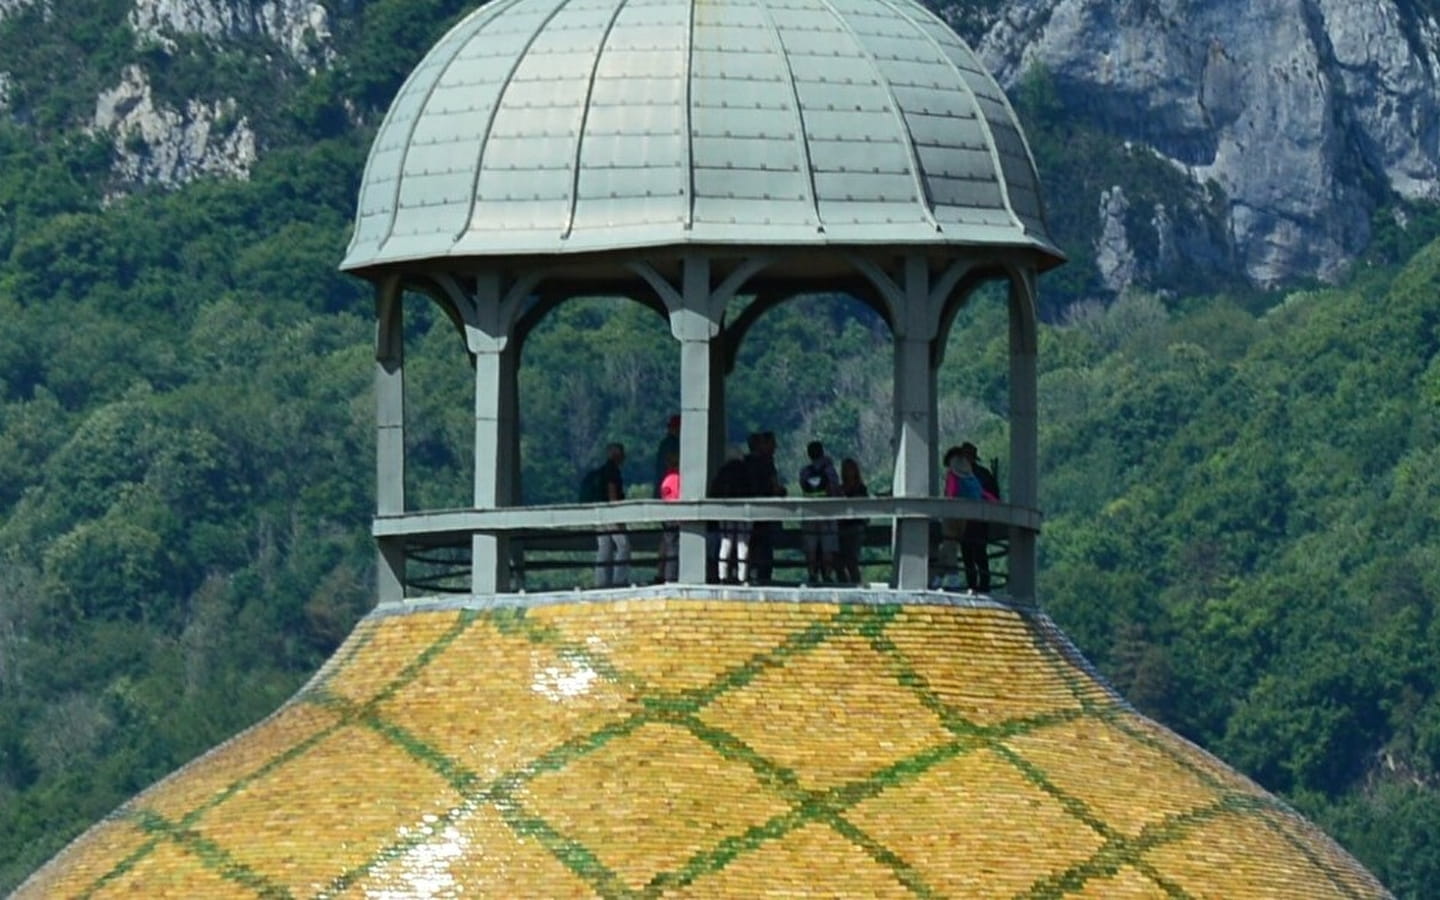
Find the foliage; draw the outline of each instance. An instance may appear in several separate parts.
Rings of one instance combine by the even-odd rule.
[[[108,157],[83,140],[43,142],[32,132],[0,125],[0,221],[17,225],[0,239],[0,308],[8,323],[0,339],[0,685],[0,873],[1,891],[124,798],[275,707],[327,656],[364,610],[371,551],[364,530],[373,495],[370,478],[369,325],[363,289],[335,272],[363,152],[353,138],[270,155],[247,183],[205,183],[176,194],[143,194],[99,210],[95,203]]]
[[[134,56],[133,36],[125,21],[132,5],[126,0],[52,0],[48,2],[13,4],[0,19],[0,58],[11,81],[8,92],[10,105],[43,133],[52,134],[74,126],[93,114],[97,95],[118,81],[121,68]]]
[[[1430,241],[1440,236],[1440,205],[1433,203],[1399,202],[1389,206],[1383,206],[1374,212],[1371,223],[1372,237],[1364,255],[1367,264],[1393,265],[1408,259]]]
[[[1430,245],[1397,272],[1362,277],[1341,289],[1297,293],[1255,318],[1231,302],[1184,303],[1188,313],[1172,314],[1156,304],[1139,316],[1132,300],[1089,314],[1054,336],[1061,352],[1042,352],[1043,443],[1048,520],[1043,577],[1051,612],[1135,703],[1283,794],[1302,801],[1402,896],[1423,896],[1417,876],[1434,858],[1408,863],[1371,841],[1378,832],[1411,849],[1424,839],[1394,816],[1402,804],[1418,829],[1435,787],[1436,626],[1435,533],[1431,523],[1439,314],[1432,300],[1440,275],[1440,245]],[[1066,355],[1062,345],[1079,340],[1091,356]],[[1401,796],[1406,803],[1371,802],[1373,796]]]
[[[403,82],[420,58],[444,33],[457,17],[473,8],[475,4],[469,0],[371,0],[364,4],[361,22],[346,50],[339,72],[339,93],[366,109],[380,111],[388,107]]]

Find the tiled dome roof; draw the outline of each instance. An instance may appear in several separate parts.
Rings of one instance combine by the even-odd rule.
[[[1045,617],[990,602],[954,603],[919,594],[907,604],[657,598],[470,610],[431,605],[372,613],[310,685],[274,716],[144,793],[82,837],[23,886],[16,896],[365,896],[820,896],[1377,897],[1386,892],[1355,861],[1291,810],[1199,749],[1139,715],[1096,679]]]
[[[1035,167],[1015,116],[999,87],[966,45],[935,15],[913,0],[494,0],[464,19],[432,49],[399,92],[373,144],[361,189],[354,236],[342,268],[357,269],[386,262],[455,256],[555,253],[683,244],[953,244],[1033,247],[1058,257],[1047,232]]]

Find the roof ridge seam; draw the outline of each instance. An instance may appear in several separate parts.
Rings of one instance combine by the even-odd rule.
[[[505,3],[496,5],[493,12],[487,9],[488,15],[478,16],[473,20],[463,20],[448,32],[437,44],[438,48],[453,40],[457,47],[443,62],[425,90],[423,98],[418,100],[415,112],[406,130],[406,138],[401,148],[397,163],[394,189],[388,221],[376,246],[376,256],[381,253],[394,235],[394,227],[400,213],[400,196],[404,181],[405,167],[411,147],[415,146],[414,135],[423,117],[426,106],[438,87],[445,73],[455,61],[464,46],[511,7],[523,0],[511,0]],[[416,68],[401,89],[400,97],[422,69],[423,65]],[[434,53],[434,49],[426,57],[427,61]],[[464,31],[464,37],[458,37]]]
[[[606,51],[606,47],[615,25],[628,0],[616,0],[595,51],[586,85],[584,102],[581,107],[580,121],[576,133],[572,169],[570,201],[565,223],[560,235],[562,243],[572,235],[579,199],[579,191],[582,169],[581,160],[585,138],[585,131],[588,120],[598,69]]]
[[[806,121],[790,56],[780,29],[775,21],[767,0],[757,0],[756,5],[761,11],[765,22],[773,37],[780,61],[783,65],[793,106],[794,118],[796,125],[796,143],[804,163],[806,176],[802,179],[813,215],[816,231],[823,233],[827,228],[820,211],[815,180],[815,170],[806,133]]]
[[[537,27],[532,30],[519,53],[515,54],[492,104],[484,128],[479,135],[469,200],[469,210],[452,240],[452,244],[460,241],[473,222],[476,208],[480,200],[480,180],[482,175],[485,153],[490,144],[490,138],[503,101],[521,64],[527,57],[530,49],[549,24],[570,1],[558,0]],[[524,0],[512,0],[505,8],[493,16],[490,21],[497,19]],[[477,29],[471,40],[480,33]]]
[[[905,137],[905,151],[910,164],[911,176],[917,194],[916,199],[926,220],[937,233],[943,230],[934,215],[933,204],[924,178],[922,174],[914,136],[910,129],[910,124],[900,107],[899,99],[890,80],[881,69],[880,64],[853,26],[835,6],[831,0],[818,0],[852,39],[871,68],[890,101],[892,115]]]
[[[877,0],[914,28],[937,52],[944,64],[954,72],[962,89],[970,98],[976,114],[976,120],[988,142],[988,150],[995,172],[995,181],[1001,193],[1006,211],[1012,223],[1023,234],[1028,234],[1028,230],[1016,212],[1010,194],[1010,185],[991,124],[980,105],[974,89],[957,64],[950,57],[937,39],[898,4],[889,0]],[[944,22],[921,7],[921,12],[931,17],[932,22],[948,29]],[[913,8],[918,4],[909,4]]]
[[[686,188],[687,192],[682,225],[685,232],[693,231],[695,206],[695,177],[693,111],[693,82],[696,16],[696,3],[691,0],[687,4],[687,31],[683,79],[684,101],[682,112],[684,133],[683,143],[686,160]]]

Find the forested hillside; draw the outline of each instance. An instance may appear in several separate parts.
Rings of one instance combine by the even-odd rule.
[[[12,115],[0,117],[0,627],[0,893],[131,794],[273,709],[323,661],[372,602],[372,307],[368,288],[336,274],[371,128],[404,74],[465,3],[373,2],[342,30],[342,64],[293,85],[245,68],[241,51],[220,59],[270,99],[265,147],[248,180],[204,180],[177,190],[114,194],[109,165],[116,148],[62,124],[84,103],[93,67],[116,66],[134,50],[120,28],[19,30],[28,13],[0,21],[0,50],[33,58],[32,80],[10,85]],[[1041,280],[1052,322],[1042,332],[1042,603],[1135,705],[1259,779],[1328,829],[1402,897],[1431,897],[1440,885],[1440,624],[1434,612],[1440,591],[1440,300],[1440,244],[1422,245],[1420,227],[1389,234],[1368,266],[1334,289],[1216,295],[1214,286],[1085,303],[1086,261]],[[621,300],[562,306],[528,341],[521,381],[526,501],[569,500],[579,471],[608,439],[632,445],[634,480],[642,481],[675,384],[677,349],[654,314]],[[853,302],[820,296],[781,307],[753,331],[729,388],[732,431],[775,428],[789,470],[811,436],[860,459],[871,485],[885,485],[891,360],[886,329]],[[469,371],[449,322],[417,303],[410,318],[414,405],[411,484],[423,503],[465,502]],[[941,376],[943,433],[1005,459],[1006,348],[1002,304],[985,295],[961,318]],[[1129,178],[1107,142],[1062,115],[1040,72],[1017,98],[1046,177],[1065,185],[1101,170]],[[200,74],[158,54],[148,64],[203,82]],[[1066,147],[1095,155],[1087,175]],[[1161,173],[1136,192],[1167,190]]]

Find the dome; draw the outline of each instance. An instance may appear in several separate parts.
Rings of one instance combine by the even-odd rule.
[[[1036,169],[1018,122],[1002,91],[961,39],[928,9],[909,0],[495,0],[465,18],[430,51],[399,92],[372,145],[344,269],[431,258],[565,253],[676,245],[918,244],[1033,248],[1058,260],[1046,228]]]
[[[307,687],[275,715],[133,799],[30,878],[14,896],[570,897],[575,896],[973,896],[1358,898],[1388,895],[1351,857],[1285,805],[1198,748],[1136,713],[1098,679],[1044,615],[992,601],[921,593],[899,603],[864,594],[691,591],[682,597],[652,587],[606,603],[537,595],[522,606],[431,601],[381,607],[369,616]]]

